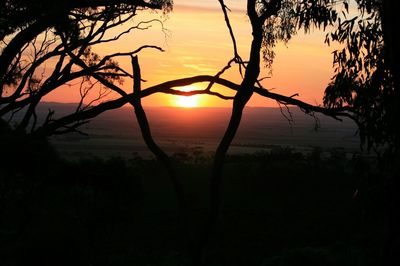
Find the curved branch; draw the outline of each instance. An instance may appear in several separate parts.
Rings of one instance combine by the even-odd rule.
[[[99,66],[103,65],[109,60],[115,57],[126,56],[131,56],[136,54],[140,52],[141,50],[149,48],[156,49],[162,52],[164,52],[164,49],[158,46],[152,45],[144,45],[140,47],[133,51],[127,52],[121,52],[108,55],[103,57],[101,61],[95,66]]]
[[[274,93],[262,88],[254,87],[254,92],[264,97],[278,101],[280,103],[296,106],[303,110],[306,113],[314,112],[321,113],[336,119],[341,116],[350,118],[354,120],[356,119],[348,113],[350,112],[356,112],[352,108],[348,106],[337,108],[327,108],[320,106],[315,106],[294,98],[291,96],[285,96],[280,94]]]
[[[49,26],[47,21],[52,18],[50,16],[38,20],[30,26],[16,34],[15,36],[6,47],[5,47],[0,56],[0,94],[1,96],[3,85],[3,79],[5,76],[9,67],[14,59],[23,47],[41,33],[46,30]]]
[[[116,109],[134,100],[135,97],[145,98],[157,93],[163,93],[182,96],[188,96],[204,94],[218,96],[217,94],[206,90],[183,91],[172,89],[176,87],[181,87],[197,83],[208,82],[214,82],[232,90],[237,91],[240,85],[225,79],[207,75],[200,75],[198,76],[188,77],[169,81],[152,86],[140,92],[140,94],[126,93],[126,95],[119,98],[102,103],[87,110],[77,113],[71,114],[50,122],[40,128],[39,127],[35,134],[47,135],[51,135],[54,130],[61,127],[72,123],[76,121],[90,119],[95,117],[100,114],[109,110]],[[317,112],[334,118],[337,117],[348,117],[356,121],[354,117],[350,114],[355,111],[349,107],[335,108],[326,108],[309,104],[297,99],[268,91],[257,87],[253,87],[254,92],[264,97],[301,108],[307,112]],[[232,100],[232,97],[222,96],[228,100]],[[114,90],[115,90],[115,87],[109,87]]]

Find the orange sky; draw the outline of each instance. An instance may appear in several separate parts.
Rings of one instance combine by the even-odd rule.
[[[166,36],[158,23],[153,23],[150,29],[143,31],[135,31],[117,42],[94,48],[98,53],[103,55],[108,53],[130,51],[144,44],[152,44],[161,46],[167,51],[163,53],[155,50],[144,50],[139,55],[142,72],[142,78],[148,81],[143,84],[143,88],[172,79],[181,78],[196,75],[214,75],[232,58],[232,44],[224,20],[223,15],[216,0],[209,0],[201,2],[201,8],[198,1],[191,1],[175,0],[174,11],[166,17],[155,13],[148,13],[137,15],[136,21],[158,18],[164,20],[164,27],[168,30]],[[315,32],[310,35],[298,34],[287,45],[279,44],[276,48],[276,59],[273,66],[273,73],[272,77],[263,81],[263,85],[267,88],[289,96],[298,93],[300,99],[313,104],[321,104],[324,89],[333,73],[332,64],[332,48],[323,43],[326,34],[319,32]],[[246,60],[248,56],[251,39],[250,27],[244,11],[240,6],[241,1],[225,1],[234,7],[230,16],[242,58]],[[185,100],[176,96],[162,95],[153,95],[143,100],[144,106],[169,106],[184,105]],[[71,102],[78,101],[79,93],[71,87],[57,91],[46,97],[45,101]],[[229,107],[231,102],[208,96],[192,96],[197,98],[189,100],[187,105]],[[248,106],[277,106],[276,103],[254,95]],[[240,84],[240,76],[236,67],[223,76]],[[122,59],[119,64],[130,71],[130,60]],[[131,91],[131,82],[127,79],[123,86],[126,91]],[[219,91],[224,93],[233,94],[229,90],[215,87]],[[260,77],[268,76],[268,69],[263,69]]]

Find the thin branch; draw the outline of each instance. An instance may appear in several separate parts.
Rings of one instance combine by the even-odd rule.
[[[85,124],[89,123],[91,121],[79,121],[70,126],[66,126],[66,125],[61,128],[63,128],[62,130],[58,129],[55,131],[54,132],[55,135],[60,135],[68,133],[73,133],[73,132],[86,136],[88,136],[88,134],[78,129],[80,127]]]
[[[230,36],[232,41],[234,54],[234,59],[235,59],[237,63],[241,63],[242,61],[238,52],[237,45],[237,43],[235,37],[230,21],[227,11],[228,9],[224,2],[224,0],[218,0],[219,4],[220,3],[222,11],[224,15],[224,20],[225,18],[226,25],[229,31]]]
[[[307,114],[314,112],[321,113],[325,115],[329,116],[337,120],[341,119],[338,117],[346,117],[350,118],[356,122],[356,118],[349,113],[355,113],[355,110],[348,106],[346,106],[339,108],[327,108],[319,106],[312,105],[304,102],[300,100],[294,98],[290,96],[286,96],[268,91],[268,90],[257,87],[254,87],[254,92],[264,97],[275,100],[283,104],[291,105],[299,107],[302,110]]]
[[[222,68],[214,77],[218,78],[226,71],[230,68],[232,63],[236,61],[236,59],[234,58],[230,60],[227,64],[227,65]],[[206,90],[211,90],[211,89],[214,84],[213,80],[212,82],[210,82],[206,88]]]
[[[279,102],[280,101],[276,101],[278,104],[280,111],[280,112],[284,118],[288,121],[291,131],[292,129],[292,128],[294,120],[291,112],[287,104]],[[282,107],[282,105],[284,105],[288,114],[288,115],[285,113]]]

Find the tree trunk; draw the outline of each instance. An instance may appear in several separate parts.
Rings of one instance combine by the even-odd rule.
[[[157,159],[166,169],[169,176],[175,192],[177,200],[180,218],[180,224],[182,229],[183,237],[186,243],[185,244],[191,245],[191,241],[188,217],[188,206],[187,206],[183,187],[167,154],[157,145],[152,136],[151,130],[148,122],[146,114],[141,104],[141,100],[140,96],[141,90],[141,79],[140,68],[137,56],[132,56],[132,65],[134,76],[133,90],[136,95],[131,103],[133,105],[138,123],[145,143],[149,149],[154,155]]]
[[[384,201],[385,237],[383,257],[383,265],[388,266],[400,265],[400,192],[400,173],[399,169],[400,157],[399,150],[400,152],[400,129],[397,120],[400,115],[400,54],[398,50],[400,46],[398,30],[398,14],[396,1],[388,0],[383,1],[382,16],[382,23],[385,47],[385,59],[392,74],[394,79],[394,96],[395,98],[391,107],[391,123],[393,123],[394,130],[393,134],[394,140],[394,147],[392,147],[392,151],[388,153],[389,158],[385,158],[387,162],[382,163],[385,165],[385,182]]]
[[[210,193],[209,211],[205,229],[205,231],[202,235],[194,259],[194,265],[201,265],[204,251],[212,234],[214,234],[216,229],[221,206],[221,189],[223,165],[229,148],[236,134],[240,124],[244,108],[251,97],[253,93],[253,88],[258,78],[260,71],[260,54],[263,37],[263,32],[262,28],[263,22],[257,15],[255,11],[255,0],[248,0],[248,14],[251,22],[253,33],[253,39],[251,45],[249,61],[246,67],[244,78],[234,98],[231,116],[228,126],[217,148],[213,164],[212,174],[209,187]]]

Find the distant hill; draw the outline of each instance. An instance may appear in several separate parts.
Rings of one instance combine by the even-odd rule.
[[[297,108],[290,108],[293,120],[290,124],[288,119],[283,116],[279,108],[248,107],[245,110],[240,128],[230,150],[234,153],[248,153],[272,148],[278,146],[288,147],[302,151],[309,151],[317,147],[326,150],[338,148],[350,153],[359,150],[359,139],[356,135],[356,126],[351,120],[338,121],[328,117],[317,115],[319,122],[320,128],[315,129],[316,122],[315,118],[305,114]],[[230,108],[199,108],[147,107],[146,110],[154,137],[159,144],[169,152],[183,152],[198,149],[208,152],[214,151],[229,121]],[[69,157],[92,155],[101,156],[130,156],[134,154],[148,157],[149,153],[143,142],[132,108],[124,107],[119,109],[106,112],[82,127],[82,131],[88,134],[88,136],[79,135],[75,133],[52,137],[52,142],[57,146],[61,153]],[[44,118],[49,109],[55,110],[55,118],[72,111],[76,108],[76,104],[50,103],[42,103],[38,109],[39,117]]]

